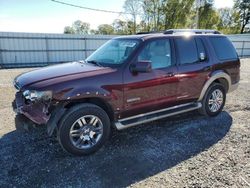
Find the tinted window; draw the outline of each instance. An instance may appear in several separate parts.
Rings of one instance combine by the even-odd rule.
[[[168,39],[158,39],[153,41],[152,41],[147,44],[140,53],[138,57],[138,61],[151,61],[152,63],[152,68],[154,69],[163,68],[171,66],[171,52],[170,43]]]
[[[197,46],[198,54],[203,53],[205,54],[205,48],[203,43],[201,39],[200,38],[196,38],[196,42]]]
[[[179,56],[180,60],[180,64],[185,64],[194,63],[198,61],[198,57],[196,43],[194,39],[195,38],[177,38],[176,41],[177,49]]]
[[[224,37],[210,37],[211,42],[217,56],[219,60],[224,60],[235,59],[237,58],[237,54],[235,50],[235,49],[232,44],[229,40],[228,38]]]
[[[199,57],[199,60],[202,61],[206,60],[207,57],[206,52],[203,41],[199,38],[194,39],[196,40],[197,49]]]

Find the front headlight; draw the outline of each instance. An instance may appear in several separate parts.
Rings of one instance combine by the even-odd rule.
[[[51,100],[52,96],[52,91],[39,91],[25,90],[23,93],[24,98],[31,101],[41,100],[42,101],[47,101]]]

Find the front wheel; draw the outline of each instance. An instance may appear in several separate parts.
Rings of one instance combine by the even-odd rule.
[[[63,118],[60,124],[58,134],[59,141],[63,149],[72,154],[77,155],[86,155],[92,153],[96,151],[101,147],[102,147],[105,142],[108,138],[110,133],[110,121],[108,116],[105,111],[101,108],[95,105],[86,103],[84,104],[72,107]]]
[[[219,114],[222,110],[225,104],[226,96],[226,92],[224,87],[223,86],[223,85],[217,83],[213,83],[208,89],[202,101],[202,108],[200,109],[199,110],[200,113],[207,116],[215,116]]]

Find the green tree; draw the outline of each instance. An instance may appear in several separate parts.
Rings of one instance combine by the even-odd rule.
[[[91,34],[116,34],[120,35],[127,34],[133,34],[137,32],[150,31],[154,30],[158,31],[173,28],[192,28],[196,27],[196,17],[198,12],[198,28],[205,29],[217,29],[227,34],[232,33],[243,32],[250,21],[249,5],[250,1],[248,0],[235,0],[235,5],[231,10],[230,8],[218,9],[214,8],[212,0],[208,3],[208,0],[200,0],[201,4],[198,10],[196,8],[196,0],[126,0],[123,7],[127,15],[127,20],[125,21],[118,19],[114,20],[112,24],[103,24],[99,26],[97,30],[89,30],[89,24],[78,20],[73,23],[71,27],[67,25],[64,29],[64,33]]]
[[[193,3],[194,5],[194,0],[178,0],[180,1],[172,0],[164,0],[164,29],[175,28],[183,28],[186,26],[188,18],[192,11]]]
[[[98,26],[98,28],[97,33],[100,34],[105,35],[109,35],[114,34],[114,27],[112,25],[106,24],[102,24]]]
[[[127,21],[126,24],[126,33],[130,35],[133,34],[135,34],[135,29],[134,31],[135,26],[134,28],[134,22],[132,21]]]
[[[89,32],[89,34],[94,35],[99,34],[98,31],[99,30],[91,29]]]
[[[126,0],[123,7],[126,13],[132,17],[133,27],[133,33],[136,33],[137,31],[136,27],[137,25],[137,18],[139,14],[140,16],[142,9],[142,1],[140,0]]]
[[[72,24],[72,28],[73,28],[76,34],[88,34],[90,30],[90,24],[85,22],[80,21],[82,20],[78,20],[76,21]]]
[[[143,13],[141,18],[143,22],[144,24],[145,22],[145,26],[144,30],[148,31],[153,30],[161,30],[162,28],[162,19],[164,14],[163,11],[163,0],[144,0],[142,4],[143,9],[144,13]]]
[[[248,0],[235,0],[235,3],[234,8],[235,8],[237,13],[239,17],[239,22],[241,26],[240,33],[243,33],[245,29],[245,28],[249,23],[250,25],[250,1]]]
[[[216,29],[219,22],[219,16],[218,12],[214,9],[212,4],[205,3],[205,5],[200,7],[199,10],[199,15],[198,28],[205,29]]]
[[[217,29],[221,31],[226,34],[228,34],[237,33],[240,29],[240,25],[237,20],[239,19],[238,15],[233,8],[222,8],[218,10],[219,18],[219,22],[217,26]]]
[[[114,33],[120,35],[128,34],[127,33],[127,24],[126,22],[119,19],[115,19],[112,24],[112,25],[114,29]]]
[[[64,33],[67,34],[75,34],[75,33],[74,29],[70,26],[66,26],[65,28],[64,26]]]
[[[64,29],[64,33],[67,34],[89,34],[90,28],[90,24],[85,22],[83,22],[79,20],[78,20],[74,22],[73,22],[72,26],[66,26]]]

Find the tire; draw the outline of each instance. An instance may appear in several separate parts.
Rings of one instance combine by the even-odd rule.
[[[208,89],[202,101],[202,108],[199,109],[199,113],[206,116],[217,116],[222,110],[225,104],[226,98],[226,91],[222,84],[217,83],[213,83]],[[217,98],[215,97],[212,96],[217,96]],[[216,101],[217,102],[212,102],[212,101]]]
[[[79,156],[91,154],[91,153],[95,152],[103,146],[105,142],[109,137],[110,133],[110,120],[107,114],[103,109],[98,106],[89,103],[85,103],[80,105],[74,106],[68,110],[68,111],[63,117],[59,124],[58,138],[60,144],[64,150],[74,155],[79,155]]]

